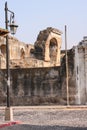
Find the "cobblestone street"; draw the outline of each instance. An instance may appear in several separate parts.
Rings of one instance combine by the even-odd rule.
[[[18,127],[18,130],[21,130],[23,128],[24,130],[28,130],[27,129],[29,126],[30,130],[36,130],[37,127],[37,130],[45,130],[43,129],[52,130],[65,130],[65,128],[73,130],[78,129],[76,130],[81,129],[87,129],[87,110],[85,109],[76,110],[64,109],[55,109],[39,110],[41,109],[37,110],[33,110],[33,109],[31,110],[27,108],[25,109],[21,108],[23,109],[14,109],[13,112],[14,121],[21,121],[22,124],[21,125],[16,125],[11,127],[12,129],[13,130],[17,129],[15,127],[17,126]],[[4,122],[4,110],[0,110],[0,122]],[[9,127],[5,128],[2,128],[2,130],[7,130]]]

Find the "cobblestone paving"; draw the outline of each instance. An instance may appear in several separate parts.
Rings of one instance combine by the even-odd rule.
[[[69,130],[70,128],[70,130],[74,129],[72,130],[78,129],[76,130],[81,129],[87,129],[87,110],[44,110],[46,111],[42,110],[38,110],[34,111],[36,110],[29,111],[28,109],[24,110],[23,109],[21,110],[14,110],[13,114],[14,116],[14,120],[17,121],[21,121],[22,123],[23,124],[19,126],[19,130],[20,130],[22,125],[22,129],[25,125],[26,127],[27,128],[29,125],[30,129],[30,130],[34,130],[34,129],[36,130],[35,128],[37,128],[37,130],[55,130],[59,129],[58,130],[62,129],[60,130]],[[4,121],[4,111],[0,111],[0,122]],[[14,127],[16,126],[13,126],[13,130],[15,129]],[[24,130],[28,130],[26,129],[24,129]]]

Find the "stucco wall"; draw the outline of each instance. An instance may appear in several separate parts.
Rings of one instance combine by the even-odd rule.
[[[76,80],[76,87],[77,85],[76,90],[76,104],[86,104],[87,102],[87,53],[86,46],[82,47],[84,46],[76,46],[75,49],[75,66]]]

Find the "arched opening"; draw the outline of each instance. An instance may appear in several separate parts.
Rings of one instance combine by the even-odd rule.
[[[49,52],[50,60],[52,61],[56,61],[57,53],[57,48],[58,48],[57,44],[57,40],[54,38],[53,37],[50,41],[49,48]]]
[[[25,52],[23,48],[21,50],[21,58],[24,59],[25,57]]]
[[[3,56],[6,56],[6,45],[1,45],[0,50],[1,48],[1,54],[2,52]]]

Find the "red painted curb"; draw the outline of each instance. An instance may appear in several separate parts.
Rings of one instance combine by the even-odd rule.
[[[18,121],[15,121],[11,122],[0,124],[0,128],[2,128],[8,126],[19,124],[20,124],[22,123]]]

